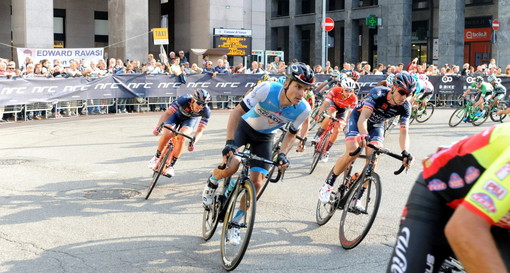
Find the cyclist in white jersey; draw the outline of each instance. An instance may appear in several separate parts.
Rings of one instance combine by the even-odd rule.
[[[242,100],[240,104],[230,114],[227,126],[226,145],[222,152],[224,164],[228,156],[232,156],[237,148],[249,143],[251,147],[251,152],[261,157],[271,159],[273,136],[277,129],[283,126],[287,123],[291,124],[285,137],[277,160],[280,164],[279,168],[286,168],[289,164],[286,155],[292,147],[299,129],[308,116],[311,108],[304,98],[306,92],[315,81],[314,74],[311,68],[303,63],[296,63],[289,66],[287,70],[287,78],[283,85],[276,82],[264,82],[260,84]],[[212,198],[220,180],[236,173],[240,163],[240,159],[234,156],[231,160],[228,167],[224,169],[215,168],[206,185],[202,194],[204,206],[209,206],[212,202]],[[257,192],[260,188],[267,174],[269,165],[254,160],[251,164],[250,180],[254,183]],[[241,209],[234,218],[240,220],[244,215]],[[231,242],[237,242],[239,238],[231,238]]]

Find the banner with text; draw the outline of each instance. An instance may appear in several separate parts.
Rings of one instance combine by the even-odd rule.
[[[60,60],[60,64],[64,67],[68,67],[70,60],[80,60],[84,59],[88,61],[94,61],[97,63],[98,60],[103,59],[104,53],[104,48],[52,48],[48,49],[26,48],[17,48],[18,63],[20,67],[24,65],[27,57],[31,57],[34,63],[39,63],[42,59],[48,59],[52,65],[55,59]]]

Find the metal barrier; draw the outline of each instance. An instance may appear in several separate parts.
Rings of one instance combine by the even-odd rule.
[[[109,108],[113,106],[115,103],[115,99],[111,98],[112,99],[96,99],[84,101],[83,108],[88,110],[87,111],[82,111],[82,113],[85,112],[87,116],[88,115],[97,113],[95,111],[89,112],[90,108],[100,107],[100,111],[96,114],[108,114],[109,112]],[[102,109],[104,108],[105,110]]]
[[[46,117],[44,118],[48,118],[48,113],[53,109],[53,105],[52,103],[48,103],[38,102],[39,103],[27,104],[26,104],[24,109],[25,111],[24,115],[24,119],[26,122],[29,118],[29,112],[45,112],[44,116]]]
[[[14,116],[14,121],[17,122],[18,118],[18,114],[22,112],[24,108],[24,106],[22,105],[7,105],[5,106],[4,107],[3,114],[13,114]]]
[[[151,97],[147,98],[147,104],[149,107],[149,109],[155,111],[157,105],[158,106],[161,108],[158,110],[162,110],[162,108],[167,109],[168,109],[169,105],[177,98],[175,97]],[[164,105],[164,107],[161,106]],[[152,104],[152,108],[151,106]]]

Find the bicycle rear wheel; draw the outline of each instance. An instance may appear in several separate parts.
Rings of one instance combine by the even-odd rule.
[[[351,249],[357,246],[365,237],[369,231],[374,221],[377,214],[381,198],[381,186],[379,176],[374,172],[371,177],[365,179],[363,174],[362,179],[358,179],[351,189],[348,194],[346,203],[341,218],[339,232],[340,243],[344,249]],[[361,205],[364,209],[358,208],[357,204]],[[365,189],[363,194],[362,190],[364,187]]]
[[[213,202],[208,208],[204,208],[202,225],[202,235],[205,241],[208,241],[214,234],[216,230],[219,221],[220,213],[223,204],[221,200],[225,199],[224,194],[216,194],[213,198]],[[224,183],[223,186],[219,186],[215,191],[219,193],[224,193]],[[228,178],[224,181],[231,181]],[[225,202],[227,201],[222,201]]]
[[[430,102],[426,104],[426,106],[422,109],[418,109],[416,114],[416,118],[415,118],[417,122],[421,123],[425,122],[430,119],[435,109],[434,105]]]
[[[489,116],[490,110],[488,106],[486,106],[482,108],[482,112],[480,116],[475,118],[472,122],[472,123],[474,126],[478,126],[482,124],[487,120]]]
[[[152,181],[148,188],[145,198],[145,200],[147,200],[151,194],[157,182],[163,171],[165,165],[172,151],[171,149],[167,149],[163,156],[158,162],[154,172],[153,171]]]
[[[460,107],[453,112],[449,120],[449,126],[451,127],[455,127],[461,123],[467,116],[467,111],[466,107]]]
[[[499,102],[497,106],[492,108],[490,112],[490,117],[492,121],[497,122],[502,122],[502,121],[506,116],[506,114],[502,115],[497,115],[497,111],[501,110],[505,110],[507,107],[506,108],[506,103]]]
[[[225,215],[221,237],[221,256],[224,269],[228,271],[234,270],[238,266],[242,259],[248,246],[252,232],[255,219],[256,205],[255,189],[253,184],[249,179],[245,179],[244,183],[240,183],[236,188],[230,201]],[[238,245],[233,244],[230,239],[233,228],[238,228],[241,240]],[[233,219],[238,210],[244,207],[244,217],[240,217],[243,219],[236,219],[240,222],[234,222]]]

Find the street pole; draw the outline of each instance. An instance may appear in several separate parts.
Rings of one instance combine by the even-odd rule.
[[[327,55],[326,46],[326,34],[325,27],[326,9],[326,0],[323,0],[322,3],[322,20],[321,24],[322,30],[322,65],[323,69],[325,67],[326,59],[326,53]]]

